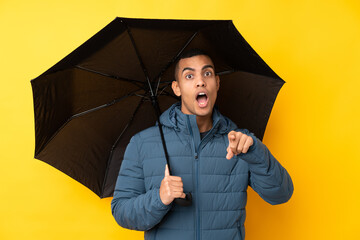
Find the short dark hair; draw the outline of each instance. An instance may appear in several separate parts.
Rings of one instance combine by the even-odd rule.
[[[180,60],[182,59],[194,57],[195,56],[204,55],[210,58],[211,60],[211,58],[204,50],[196,48],[192,48],[192,49],[187,50],[181,53],[177,60],[175,62],[175,72],[174,70],[175,80],[177,80],[178,65]]]

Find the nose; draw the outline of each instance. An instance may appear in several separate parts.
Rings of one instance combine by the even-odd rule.
[[[196,81],[196,87],[205,87],[206,86],[206,82],[204,81],[203,77],[199,77]]]

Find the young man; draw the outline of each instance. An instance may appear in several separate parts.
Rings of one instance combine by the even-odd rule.
[[[172,176],[170,176],[165,160],[158,127],[154,126],[135,135],[131,140],[126,150],[115,189],[112,205],[112,212],[119,225],[126,228],[145,231],[145,239],[205,239],[244,239],[245,208],[247,199],[247,186],[250,185],[263,199],[271,204],[280,204],[289,200],[293,191],[292,181],[288,173],[271,154],[264,144],[246,129],[237,129],[236,125],[217,111],[214,107],[220,85],[219,76],[215,75],[214,65],[210,57],[201,51],[193,50],[182,55],[176,65],[175,76],[176,80],[171,84],[175,94],[181,97],[181,103],[175,104],[162,114],[160,118],[170,157]],[[184,198],[187,192],[192,192],[193,202],[188,208],[173,203],[175,198]]]

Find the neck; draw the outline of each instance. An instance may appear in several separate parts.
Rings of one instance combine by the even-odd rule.
[[[210,116],[203,116],[205,117],[200,116],[196,116],[196,119],[199,130],[201,133],[204,132],[209,131],[212,127],[212,123],[213,123],[211,114]]]

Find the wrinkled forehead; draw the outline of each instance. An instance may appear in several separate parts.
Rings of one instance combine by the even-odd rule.
[[[194,69],[203,68],[204,66],[208,66],[213,68],[214,70],[214,65],[210,57],[206,55],[197,55],[192,57],[184,58],[179,60],[176,67],[176,71],[182,71],[186,68]]]

